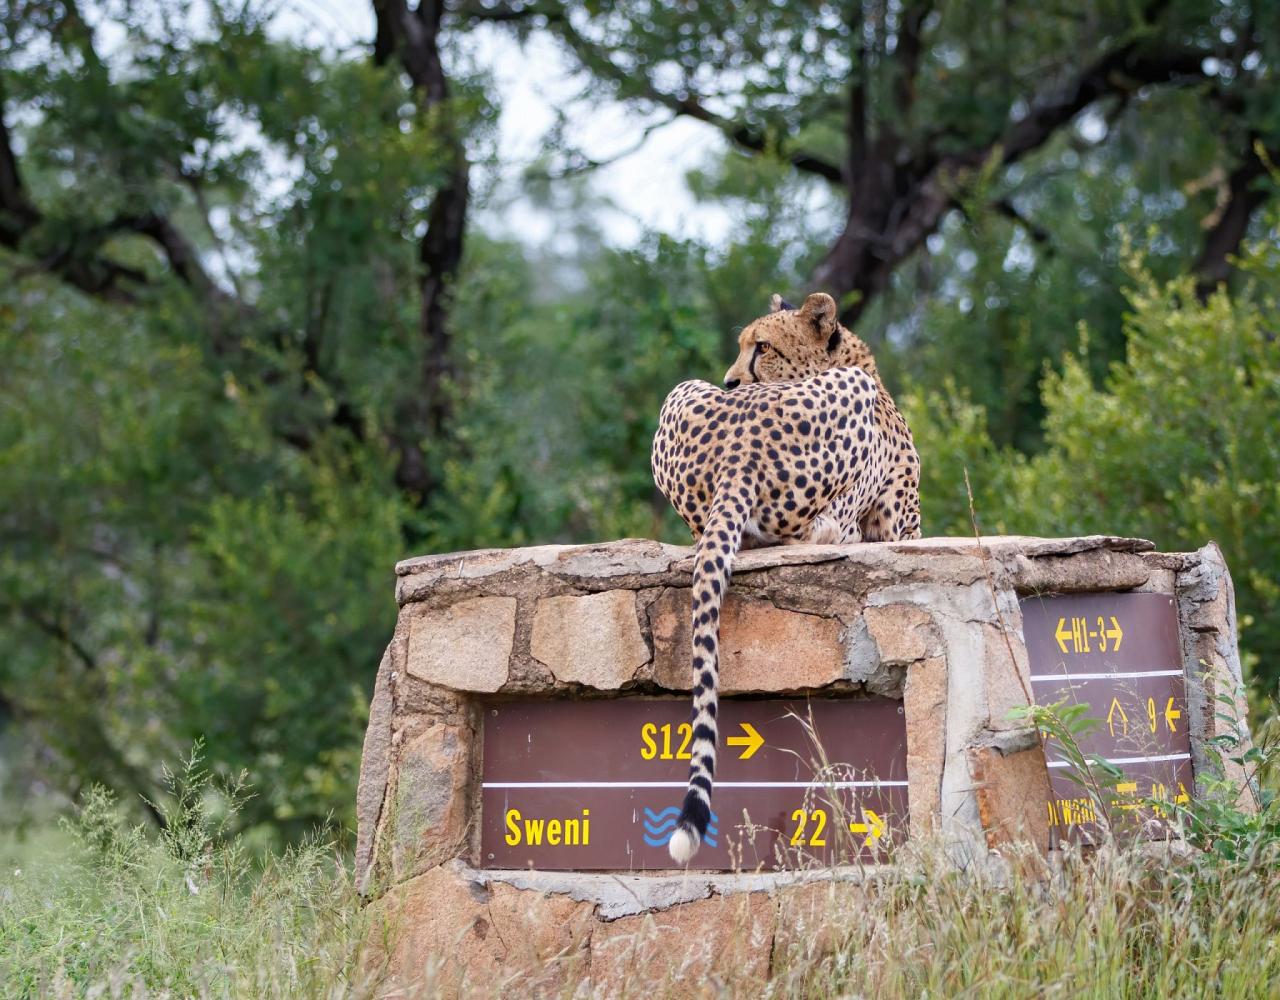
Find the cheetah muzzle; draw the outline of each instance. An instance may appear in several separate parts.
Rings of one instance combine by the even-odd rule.
[[[718,733],[719,614],[735,556],[741,547],[785,543],[837,543],[919,537],[919,462],[907,426],[881,383],[867,345],[838,323],[834,299],[818,292],[794,310],[774,296],[773,312],[749,325],[740,336],[741,355],[725,376],[726,391],[700,380],[681,383],[665,398],[653,444],[652,467],[656,484],[692,530],[696,542],[692,586],[692,662],[693,734],[688,788],[669,850],[674,862],[686,865],[700,846],[709,822]]]

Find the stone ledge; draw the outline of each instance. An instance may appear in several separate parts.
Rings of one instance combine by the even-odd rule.
[[[497,882],[548,895],[563,895],[575,901],[592,903],[597,917],[605,921],[647,912],[655,912],[690,901],[747,892],[774,891],[785,886],[831,882],[865,883],[882,877],[892,869],[881,865],[843,866],[809,870],[730,874],[675,871],[630,875],[614,873],[579,873],[477,869],[456,861],[450,867],[462,878],[479,886]]]
[[[510,549],[485,549],[410,557],[395,564],[396,576],[453,571],[460,576],[477,578],[529,563],[566,575],[617,576],[643,572],[659,572],[670,567],[673,560],[691,560],[692,548],[644,539],[623,539],[615,541],[578,545],[549,545]],[[907,554],[934,552],[976,556],[976,539],[966,536],[939,536],[899,542],[871,542],[840,545],[786,545],[744,550],[735,565],[756,568],[869,556],[885,551]],[[1146,552],[1156,549],[1150,540],[1120,536],[1096,535],[1061,538],[1033,536],[984,536],[980,544],[992,557],[1018,552],[1033,558],[1093,551]],[[675,568],[687,571],[691,566],[682,563]]]

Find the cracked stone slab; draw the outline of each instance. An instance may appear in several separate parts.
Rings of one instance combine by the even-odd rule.
[[[620,541],[587,545],[549,545],[509,549],[486,549],[415,557],[399,561],[394,568],[397,576],[452,573],[459,578],[480,578],[502,572],[524,564],[530,564],[564,575],[602,577],[661,572],[667,569],[673,560],[684,554],[686,548],[643,539],[626,539]]]
[[[831,881],[860,883],[874,880],[890,870],[887,866],[869,864],[808,870],[734,874],[685,872],[647,873],[643,875],[475,869],[459,861],[449,863],[452,870],[471,883],[482,887],[497,882],[544,895],[563,895],[574,900],[593,904],[597,915],[606,921],[647,912],[654,912],[696,900],[749,892],[774,892],[781,887]]]

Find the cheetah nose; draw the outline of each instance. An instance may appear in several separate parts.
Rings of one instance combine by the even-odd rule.
[[[737,388],[741,383],[740,379],[733,378],[735,379],[725,379],[724,384],[727,389],[732,390]]]

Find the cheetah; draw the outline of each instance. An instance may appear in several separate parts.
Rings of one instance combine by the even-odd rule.
[[[835,300],[816,292],[797,310],[774,295],[771,313],[746,326],[739,339],[740,356],[726,374],[724,390],[698,380],[680,383],[663,402],[651,455],[655,483],[692,530],[695,541],[692,593],[693,734],[689,780],[679,819],[667,849],[675,863],[686,865],[699,848],[709,823],[717,744],[719,614],[735,554],[744,547],[782,543],[827,543],[919,537],[919,462],[907,426],[880,381],[870,349],[838,322]]]
[[[810,296],[800,311],[775,294],[772,298],[770,314],[747,326],[739,336],[740,355],[726,373],[723,384],[730,389],[755,382],[777,382],[805,378],[836,366],[858,366],[872,378],[878,390],[875,418],[878,428],[890,439],[890,473],[871,510],[864,514],[859,529],[862,541],[892,541],[920,537],[919,479],[920,465],[908,425],[881,381],[873,355],[863,341],[833,319],[827,340],[821,344],[814,338],[804,313],[818,296]],[[848,500],[840,499],[833,505],[838,519],[848,516]]]

